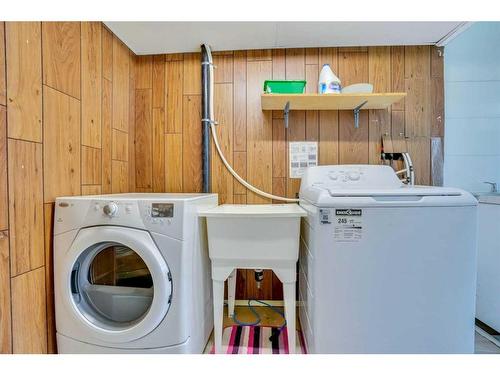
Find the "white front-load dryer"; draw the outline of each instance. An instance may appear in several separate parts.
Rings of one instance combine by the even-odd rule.
[[[198,217],[198,211],[217,205],[217,194],[118,194],[98,196],[68,197],[57,198],[54,225],[54,273],[57,341],[59,353],[202,353],[213,326],[210,267],[203,219]]]

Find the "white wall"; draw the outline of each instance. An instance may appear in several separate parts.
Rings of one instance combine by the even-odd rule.
[[[482,181],[494,181],[500,184],[500,22],[480,22],[473,25],[445,47],[445,128],[444,185],[458,187],[474,192],[489,191],[489,187]]]

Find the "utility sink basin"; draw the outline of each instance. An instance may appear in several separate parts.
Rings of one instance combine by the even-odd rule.
[[[307,215],[306,211],[296,204],[284,204],[280,205],[221,205],[198,214],[207,218],[209,256],[211,260],[214,312],[214,331],[215,353],[222,353],[222,340],[224,289],[224,281],[228,279],[228,312],[231,317],[234,312],[236,289],[236,269],[271,269],[283,284],[283,292],[289,353],[294,353],[296,344],[295,317],[296,301],[295,297],[296,289],[296,266],[299,250],[300,223],[301,217]]]
[[[241,266],[246,265],[251,268],[253,261],[264,260],[289,261],[296,262],[298,258],[298,250],[300,230],[300,218],[307,214],[298,204],[254,205],[234,205],[228,204],[219,206],[203,212],[199,215],[207,217],[209,249],[209,255],[212,260],[242,260]]]

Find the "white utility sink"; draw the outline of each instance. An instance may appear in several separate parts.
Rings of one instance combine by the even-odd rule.
[[[306,211],[296,204],[283,204],[279,205],[222,205],[200,213],[199,215],[207,218],[209,253],[212,264],[212,271],[214,307],[214,325],[215,353],[222,353],[222,332],[224,292],[224,281],[229,278],[228,283],[228,295],[229,315],[233,315],[236,283],[236,269],[269,269],[273,270],[282,283],[285,303],[285,314],[287,322],[288,342],[289,352],[294,354],[295,346],[295,299],[296,267],[299,250],[300,222],[301,217],[306,216]]]
[[[201,215],[207,217],[209,244],[209,255],[212,260],[240,260],[247,264],[249,268],[254,267],[253,262],[264,260],[290,261],[295,263],[298,258],[298,249],[300,229],[300,216],[306,216],[306,212],[297,204],[282,204],[280,205],[220,205],[202,213]]]

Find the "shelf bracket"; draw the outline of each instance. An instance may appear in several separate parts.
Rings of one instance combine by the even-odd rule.
[[[288,100],[284,108],[284,124],[286,129],[288,129],[289,114],[290,110],[290,103]]]
[[[361,103],[361,104],[354,108],[353,112],[354,114],[354,125],[356,129],[359,128],[359,113],[361,109],[368,101],[365,101]]]

